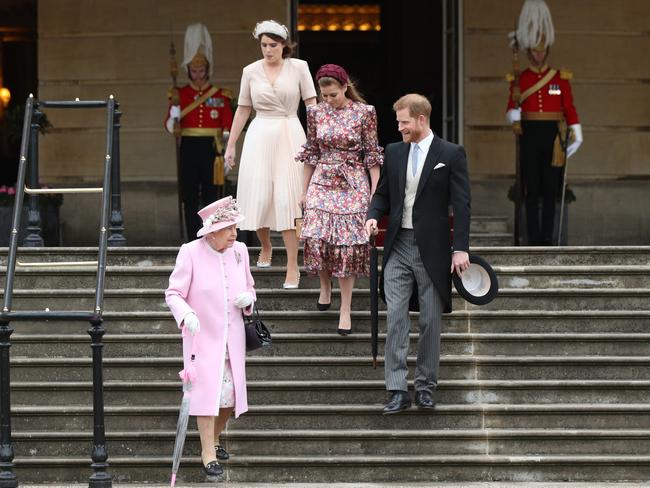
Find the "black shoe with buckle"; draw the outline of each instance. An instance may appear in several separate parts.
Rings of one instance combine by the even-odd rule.
[[[411,399],[407,391],[402,391],[398,390],[396,391],[392,391],[392,395],[389,401],[383,409],[383,414],[386,415],[394,414],[407,409],[411,407]]]
[[[228,460],[230,456],[228,452],[220,445],[216,445],[215,448],[216,456],[218,460]]]
[[[203,466],[203,470],[205,474],[209,477],[217,477],[223,474],[223,468],[217,460],[214,460]]]
[[[435,404],[432,398],[432,394],[427,391],[423,390],[421,391],[417,391],[415,397],[415,403],[418,408],[429,409],[434,409]]]

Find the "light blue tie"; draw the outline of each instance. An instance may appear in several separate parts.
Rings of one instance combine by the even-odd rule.
[[[412,156],[412,174],[414,177],[417,173],[418,168],[418,164],[419,146],[416,144],[413,145]]]

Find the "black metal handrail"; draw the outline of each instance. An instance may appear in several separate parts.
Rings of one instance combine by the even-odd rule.
[[[115,212],[115,190],[112,185],[119,182],[119,142],[119,117],[118,104],[112,95],[105,101],[36,101],[31,94],[27,101],[23,127],[16,193],[7,264],[3,306],[0,319],[0,488],[13,488],[19,485],[13,470],[14,453],[11,439],[10,364],[10,337],[13,331],[9,323],[15,320],[60,320],[89,321],[93,359],[93,445],[91,455],[93,473],[88,481],[91,488],[108,488],[113,485],[108,470],[104,416],[102,339],[105,332],[103,325],[103,310],[107,249],[109,245],[109,220]],[[40,107],[63,108],[107,108],[106,132],[106,146],[102,192],[102,202],[99,235],[96,286],[94,309],[90,311],[11,311],[12,303],[18,241],[18,232],[20,228],[28,161],[30,165],[30,174],[32,181],[37,172],[38,159],[37,146],[38,120]],[[30,224],[40,224],[37,195],[30,195]],[[36,225],[36,237],[40,237],[40,225]],[[31,214],[36,206],[36,216]]]

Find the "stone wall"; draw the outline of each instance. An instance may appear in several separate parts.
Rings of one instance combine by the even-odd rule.
[[[176,46],[178,63],[182,61],[184,30],[189,23],[200,21],[206,24],[212,36],[214,48],[213,82],[238,93],[241,68],[259,57],[259,46],[250,34],[257,20],[272,18],[288,23],[290,0],[191,0],[40,0],[38,17],[39,43],[39,99],[105,99],[112,93],[119,102],[123,111],[121,135],[121,157],[126,235],[131,245],[176,244],[178,240],[175,182],[176,172],[173,139],[163,128],[170,82],[169,69],[169,45],[172,37]],[[52,184],[92,184],[101,178],[105,141],[105,111],[58,111],[49,110],[48,115],[55,129],[40,140],[41,180]],[[64,223],[64,244],[93,244],[97,242],[97,220],[92,220],[100,209],[90,197],[67,196],[61,212]],[[179,72],[179,84],[187,83],[185,74]],[[93,215],[84,217],[89,209]]]
[[[169,78],[169,43],[172,36],[181,59],[184,27],[191,22],[202,21],[209,27],[214,43],[214,82],[237,92],[242,67],[259,57],[258,46],[250,34],[255,22],[266,17],[288,22],[291,0],[192,0],[39,0],[39,97],[43,99],[103,99],[113,93],[123,108],[122,141],[122,172],[126,234],[131,245],[179,243],[175,185],[176,175],[173,140],[163,129]],[[570,179],[579,200],[571,208],[570,242],[574,244],[641,244],[650,242],[650,221],[643,215],[646,185],[650,174],[650,63],[644,62],[650,47],[650,3],[645,0],[571,0],[548,0],[556,27],[556,42],[549,57],[552,65],[572,69],[575,100],[584,129],[585,143],[570,163]],[[504,74],[511,70],[511,55],[506,34],[514,27],[522,0],[464,0],[464,143],[467,147],[474,189],[474,214],[511,214],[511,205],[505,197],[514,168],[514,139],[504,120],[507,89]],[[50,184],[95,184],[102,175],[105,113],[98,111],[48,112],[48,116],[56,128],[41,140],[41,180]],[[92,196],[67,196],[62,210],[64,244],[96,244],[99,204]]]

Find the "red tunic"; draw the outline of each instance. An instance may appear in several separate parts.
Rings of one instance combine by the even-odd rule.
[[[181,129],[190,128],[220,128],[226,130],[230,130],[232,124],[233,116],[231,106],[231,96],[228,90],[220,89],[196,108],[180,120]],[[182,110],[189,105],[197,98],[201,96],[213,87],[209,84],[204,89],[200,90],[195,89],[192,85],[187,85],[179,88],[180,106]],[[168,114],[165,123],[169,120],[169,112]]]
[[[579,123],[578,115],[573,103],[573,99],[571,87],[569,80],[570,76],[559,70],[547,84],[524,100],[520,106],[523,114],[528,113],[542,113],[546,112],[559,113],[563,114],[567,124],[571,125]],[[519,80],[520,92],[523,94],[527,89],[535,84],[546,75],[550,68],[545,67],[538,71],[532,68],[528,68],[521,72]],[[507,108],[508,110],[516,108],[512,96],[512,90],[514,82],[510,80],[510,90]]]

